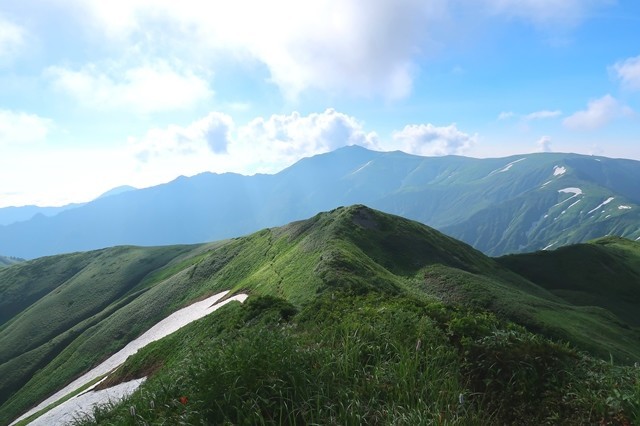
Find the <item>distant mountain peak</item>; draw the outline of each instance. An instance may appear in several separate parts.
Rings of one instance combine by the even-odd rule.
[[[100,199],[120,194],[139,189],[132,186],[126,185],[122,185],[107,191],[102,194],[95,199]]]

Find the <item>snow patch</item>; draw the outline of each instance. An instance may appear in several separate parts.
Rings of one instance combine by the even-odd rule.
[[[569,193],[573,194],[572,196],[558,203],[551,207],[555,207],[565,203],[566,202],[578,196],[583,194],[582,190],[580,188],[568,187],[570,188],[566,188],[558,190],[559,193]]]
[[[237,301],[244,302],[249,295],[243,294],[238,294],[217,304],[217,302],[229,292],[225,291],[188,306],[175,312],[149,329],[139,337],[128,344],[101,364],[88,372],[48,398],[15,420],[12,425],[33,414],[73,392],[95,379],[112,371],[123,363],[130,356],[145,346],[166,336],[176,331],[194,321],[208,315],[231,301]]]
[[[546,182],[542,185],[542,189],[543,188],[552,182],[553,181],[548,181]]]
[[[557,244],[557,242],[554,242],[550,244],[543,248],[542,250],[547,250],[553,246]]]
[[[609,197],[609,198],[593,209],[588,212],[587,214],[590,214],[594,212],[607,204],[614,200],[614,197]],[[604,211],[605,210],[601,211],[604,212]]]
[[[368,166],[374,161],[372,159],[365,164],[350,174],[352,175],[356,174],[364,169]]]
[[[491,172],[488,176],[490,176],[497,173],[501,173],[506,172],[511,169],[513,165],[517,163],[526,159],[526,157],[519,159],[512,162],[508,164],[504,167],[500,169],[497,169]]]
[[[566,173],[566,168],[563,166],[554,166],[554,171],[553,175],[556,176],[560,176]]]
[[[619,208],[617,209],[622,210],[627,210],[632,208],[631,206],[621,205],[617,207]]]
[[[576,196],[584,194],[583,193],[581,189],[577,188],[569,187],[571,188],[566,188],[558,190],[558,192],[563,193],[573,193],[575,197]]]
[[[583,200],[580,199],[578,200],[573,203],[563,211],[562,212],[561,214],[565,214],[567,210],[568,210],[572,207],[579,203],[579,202]]]
[[[86,417],[93,418],[93,408],[111,403],[116,403],[133,393],[147,378],[139,379],[119,384],[110,388],[97,391],[90,390],[74,397],[49,411],[29,424],[33,426],[41,426],[71,424],[75,420]]]

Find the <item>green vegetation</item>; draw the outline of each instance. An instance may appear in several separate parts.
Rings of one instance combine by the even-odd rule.
[[[24,259],[13,257],[0,256],[0,268],[18,263],[24,261]]]
[[[605,237],[588,243],[565,247],[552,251],[545,251],[528,254],[506,256],[498,259],[500,263],[571,303],[580,306],[599,306],[608,310],[632,326],[640,327],[640,311],[637,307],[640,303],[640,243],[617,237]]]
[[[36,260],[0,270],[0,301],[7,293],[26,307],[0,326],[2,388],[5,392],[0,409],[0,425],[8,422],[105,358],[175,310],[222,290],[243,291],[251,295],[244,306],[234,303],[140,351],[106,381],[110,384],[149,375],[149,379],[130,399],[112,410],[99,409],[95,418],[106,424],[167,423],[317,424],[394,423],[417,424],[501,424],[529,418],[532,424],[574,424],[639,421],[640,386],[637,368],[626,366],[640,360],[640,334],[622,319],[622,313],[602,305],[577,303],[507,263],[508,258],[491,259],[474,249],[421,224],[356,205],[319,214],[310,219],[215,244],[154,248],[123,247]],[[609,269],[637,268],[634,244],[620,239],[614,246],[633,248],[607,260]],[[66,311],[68,324],[54,329],[47,318]],[[25,300],[32,294],[20,289],[48,289],[34,302]],[[595,282],[581,291],[595,294]],[[31,332],[36,340],[20,339]]]
[[[134,355],[115,375],[115,379],[128,379],[155,372],[137,393],[118,405],[95,411],[96,420],[82,424],[423,424],[587,424],[612,421],[621,424],[640,421],[640,373],[636,368],[613,366],[526,331],[513,323],[501,321],[489,313],[456,309],[428,300],[367,290],[366,296],[338,290],[323,294],[297,312],[295,307],[282,299],[255,296],[244,305],[229,306]]]

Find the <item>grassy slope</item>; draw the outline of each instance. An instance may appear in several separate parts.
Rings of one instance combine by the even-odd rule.
[[[476,251],[428,228],[360,207],[337,210],[277,231],[312,253],[322,234],[325,247],[314,270],[321,279],[320,294],[308,298],[310,287],[296,287],[299,307],[271,297],[253,298],[244,306],[231,306],[143,350],[131,359],[112,379],[113,383],[157,371],[141,392],[111,412],[98,412],[99,421],[124,425],[137,422],[268,424],[291,423],[385,424],[400,423],[498,424],[514,422],[580,424],[611,420],[639,419],[637,371],[630,367],[613,367],[528,332],[499,316],[517,316],[521,322],[533,322],[535,311],[564,310],[562,324],[588,320],[613,325],[612,318],[596,319],[601,312],[574,310],[557,298],[521,279],[514,285],[506,282],[519,279]],[[486,307],[500,312],[498,317],[483,312]],[[268,231],[252,237],[264,241]],[[459,394],[466,395],[466,405],[459,402]],[[263,268],[257,268],[261,277],[269,276]],[[295,235],[304,230],[305,236],[297,241]],[[614,386],[619,391],[606,400]],[[133,405],[137,417],[130,417]]]
[[[44,258],[0,270],[0,292],[2,303],[12,307],[23,307],[22,311],[12,316],[0,327],[0,375],[4,378],[0,384],[0,401],[4,402],[16,390],[37,370],[42,369],[39,374],[47,371],[46,366],[80,335],[86,333],[114,312],[126,305],[144,290],[144,277],[192,248],[177,247],[147,248],[121,247],[84,253]],[[106,349],[111,349],[112,345],[106,345],[101,351],[97,351],[97,357]],[[51,384],[55,386],[58,382],[51,380]],[[3,307],[3,312],[12,311]],[[133,327],[122,327],[126,330]]]
[[[12,265],[20,262],[24,260],[12,257],[0,256],[0,268]]]
[[[616,367],[530,333],[516,325],[478,311],[453,309],[435,301],[404,294],[390,294],[384,289],[364,289],[362,295],[336,288],[315,298],[297,313],[295,307],[282,299],[254,296],[243,305],[233,304],[140,351],[110,378],[112,383],[152,374],[138,392],[114,408],[96,411],[97,424],[149,424],[449,424],[472,425],[503,424],[629,424],[640,419],[640,390],[637,386],[638,370],[632,367]]]
[[[640,253],[640,243],[616,237],[605,237],[588,243],[565,247],[552,251],[545,251],[527,254],[505,256],[497,260],[502,264],[571,303],[580,306],[599,306],[607,309],[634,327],[640,326]]]
[[[611,350],[617,359],[640,359],[640,345],[636,334],[620,326],[615,317],[603,310],[573,307],[558,297],[524,279],[473,249],[420,224],[359,206],[353,206],[318,215],[310,219],[279,228],[270,229],[215,245],[188,249],[168,248],[164,250],[181,250],[182,256],[149,274],[137,274],[140,278],[127,296],[104,308],[91,326],[77,333],[72,341],[53,361],[37,372],[25,386],[0,408],[0,423],[7,421],[107,356],[170,312],[192,301],[221,290],[230,289],[280,297],[299,307],[337,291],[353,296],[364,295],[373,291],[396,296],[435,297],[449,304],[495,310],[502,318],[510,318],[535,330],[562,337],[605,357]],[[604,335],[592,340],[586,333],[594,330]],[[581,323],[593,325],[587,330],[580,330]],[[34,317],[25,310],[23,317]],[[9,325],[18,322],[18,316]],[[19,363],[29,362],[20,358]]]

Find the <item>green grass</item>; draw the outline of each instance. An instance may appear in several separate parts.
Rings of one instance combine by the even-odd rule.
[[[222,290],[243,291],[251,295],[247,306],[232,305],[139,352],[112,380],[122,380],[153,371],[155,375],[132,400],[137,414],[152,422],[219,422],[275,423],[284,419],[290,423],[400,423],[479,424],[509,422],[513,413],[554,424],[553,417],[594,421],[611,418],[610,410],[632,419],[637,407],[628,403],[635,371],[617,365],[640,360],[640,337],[614,314],[599,307],[579,306],[502,261],[492,259],[468,246],[420,224],[358,205],[319,214],[307,220],[210,245],[153,248],[121,248],[35,260],[0,271],[6,277],[31,276],[36,286],[54,289],[0,327],[0,342],[16,341],[40,322],[46,328],[35,335],[42,344],[22,342],[22,352],[3,346],[0,353],[7,361],[0,365],[6,399],[0,408],[0,425],[7,422],[107,357],[173,311]],[[576,390],[580,364],[598,366],[600,373],[584,396]],[[42,314],[74,316],[74,326],[53,330]],[[106,422],[136,422],[124,407],[113,415],[100,411]],[[604,396],[619,373],[624,393],[610,401]],[[614,256],[612,269],[633,264],[635,257]],[[613,358],[615,365],[603,366],[579,349],[606,360]],[[206,380],[224,382],[225,393],[206,385]],[[76,307],[83,297],[95,308],[85,311]],[[182,405],[176,399],[188,392],[193,405]],[[417,391],[390,386],[396,382],[411,383]],[[459,408],[458,398],[461,392],[469,403]],[[63,265],[76,265],[78,269],[71,275]],[[488,366],[506,361],[498,372]],[[210,406],[221,397],[225,407]],[[533,401],[524,401],[524,394],[534,395]],[[287,374],[287,363],[296,370]],[[422,350],[416,359],[416,345]]]
[[[117,406],[95,410],[96,421],[88,420],[82,424],[377,424],[564,424],[587,424],[600,422],[639,420],[638,371],[631,367],[616,367],[529,332],[513,323],[501,321],[492,314],[469,310],[452,309],[438,302],[372,292],[362,296],[336,291],[322,295],[296,313],[296,307],[281,299],[254,297],[243,306],[229,306],[146,348],[126,362],[118,374],[123,380],[138,376],[151,366],[161,365],[136,393]]]
[[[497,260],[502,264],[571,303],[584,306],[599,306],[610,311],[632,326],[640,326],[640,247],[640,243],[616,237],[607,237],[588,243],[565,247],[552,251],[546,251],[527,254],[505,256]]]
[[[0,256],[0,268],[13,265],[17,263],[24,261],[24,259],[13,257]]]

